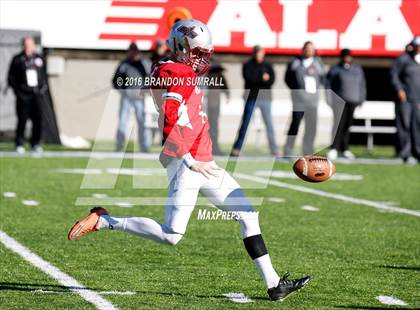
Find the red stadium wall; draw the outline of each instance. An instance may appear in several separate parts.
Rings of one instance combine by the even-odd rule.
[[[359,55],[372,56],[392,56],[398,54],[413,35],[420,35],[420,0],[387,0],[383,1],[355,0],[338,1],[324,0],[296,0],[228,1],[217,1],[213,0],[195,1],[170,0],[166,2],[125,1],[113,0],[111,4],[110,14],[105,19],[106,24],[158,24],[157,31],[153,34],[143,34],[135,31],[128,33],[102,32],[99,36],[100,40],[115,40],[152,41],[167,37],[169,30],[167,23],[168,15],[174,7],[185,7],[192,16],[207,23],[213,33],[216,52],[248,53],[253,45],[259,44],[265,47],[270,54],[298,54],[302,43],[307,40],[313,40],[321,55],[336,55],[342,47],[351,48]],[[115,16],[111,8],[117,8],[119,13],[124,9],[144,8],[145,11],[160,7],[166,12],[159,18],[153,18],[152,12],[149,18]]]
[[[165,39],[169,33],[168,18],[175,7],[180,7],[191,16],[206,23],[212,32],[216,51],[230,53],[248,53],[255,44],[263,45],[270,54],[297,54],[305,40],[314,41],[321,55],[336,55],[341,48],[352,48],[355,54],[374,57],[381,56],[395,56],[401,52],[414,35],[420,35],[420,0],[217,0],[99,0],[85,0],[81,1],[67,0],[54,1],[46,0],[0,0],[0,29],[32,29],[42,32],[43,46],[48,48],[125,50],[131,40],[137,41],[139,47],[144,50],[150,50],[157,39]]]

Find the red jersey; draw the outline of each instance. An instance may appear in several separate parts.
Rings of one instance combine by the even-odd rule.
[[[192,68],[182,63],[176,63],[169,60],[167,61],[162,61],[155,65],[151,74],[151,84],[156,107],[159,113],[159,127],[163,134],[163,145],[162,154],[174,158],[180,158],[184,155],[190,152],[195,160],[207,162],[213,160],[212,153],[212,144],[209,132],[209,125],[206,113],[203,110],[204,96],[202,91],[194,82],[197,76]]]

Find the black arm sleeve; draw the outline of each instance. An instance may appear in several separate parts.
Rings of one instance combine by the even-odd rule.
[[[123,83],[124,81],[124,75],[121,71],[122,64],[120,64],[117,68],[115,72],[112,80],[112,84],[114,89],[122,89],[125,87],[118,85],[117,80],[119,78],[123,78]]]
[[[257,70],[255,70],[255,68],[251,63],[247,63],[243,65],[243,71],[242,69],[243,76],[246,82],[254,85],[259,83],[261,78],[258,74]]]
[[[275,80],[275,73],[273,68],[271,64],[268,64],[267,69],[268,67],[268,74],[270,75],[270,79],[267,81],[265,83],[266,86],[270,87],[274,84]]]
[[[44,57],[39,57],[41,58],[44,65],[42,66],[41,71],[40,69],[42,75],[41,80],[40,91],[41,93],[45,93],[48,89],[48,79],[47,68],[47,64]]]
[[[291,89],[295,88],[295,83],[294,70],[291,69],[294,60],[292,60],[288,65],[286,71],[284,80],[287,86]]]
[[[403,61],[401,57],[398,57],[393,63],[391,68],[390,71],[390,75],[391,83],[395,91],[399,91],[399,90],[403,89],[403,85],[400,79],[400,74],[402,70],[404,65]]]
[[[10,64],[8,74],[8,85],[12,88],[15,93],[17,92],[17,88],[16,73],[16,67],[17,57],[13,58]]]
[[[361,100],[362,102],[366,101],[367,97],[366,80],[363,68],[361,67],[360,66],[361,76],[361,86],[360,84],[361,90]]]
[[[321,86],[322,84],[325,88],[326,86],[326,72],[325,67],[322,61],[318,57],[317,61],[318,60],[320,68],[320,73],[319,71],[320,76],[320,80]]]

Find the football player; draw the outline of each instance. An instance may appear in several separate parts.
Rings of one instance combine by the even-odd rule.
[[[213,51],[211,35],[206,25],[194,19],[178,21],[172,28],[167,43],[172,55],[158,62],[154,67],[151,75],[157,80],[180,81],[183,77],[184,83],[168,83],[153,91],[156,106],[159,112],[159,125],[162,130],[164,143],[160,158],[162,165],[166,168],[170,184],[168,198],[165,209],[165,223],[159,223],[152,219],[141,217],[120,217],[112,216],[104,209],[100,207],[93,208],[88,216],[73,226],[68,235],[71,241],[89,233],[99,230],[116,230],[128,232],[161,243],[175,245],[180,241],[184,234],[199,193],[203,194],[216,206],[225,211],[234,211],[237,217],[246,250],[258,269],[268,289],[268,294],[271,300],[282,300],[308,283],[312,279],[308,276],[288,281],[288,272],[280,278],[272,264],[260,230],[258,214],[249,201],[244,195],[238,183],[223,169],[217,166],[212,156],[212,144],[209,133],[209,127],[206,115],[203,110],[203,94],[199,87],[188,81],[204,74],[210,65],[209,59]]]

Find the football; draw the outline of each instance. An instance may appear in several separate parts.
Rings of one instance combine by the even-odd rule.
[[[293,169],[296,175],[303,180],[309,182],[322,182],[328,180],[335,172],[335,166],[330,160],[325,157],[319,156],[305,156],[298,159],[294,164]]]

